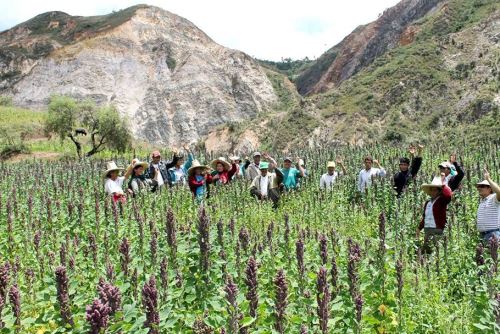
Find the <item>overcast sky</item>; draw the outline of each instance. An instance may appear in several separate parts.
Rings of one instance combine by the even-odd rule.
[[[325,51],[341,40],[359,25],[368,23],[376,19],[384,10],[396,4],[399,0],[248,0],[148,0],[148,4],[155,5],[184,17],[191,21],[218,43],[228,47],[241,50],[252,56],[263,59],[277,60],[288,57],[295,59],[310,58],[317,58]],[[0,32],[41,13],[49,11],[63,11],[72,15],[99,15],[126,8],[132,5],[145,2],[131,0],[0,0]]]

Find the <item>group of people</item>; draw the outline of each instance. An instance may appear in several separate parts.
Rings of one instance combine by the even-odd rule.
[[[186,145],[187,157],[176,153],[170,161],[163,160],[159,151],[152,152],[150,164],[135,158],[126,169],[120,168],[112,161],[107,163],[107,168],[104,173],[106,193],[112,197],[114,201],[125,201],[127,196],[135,196],[144,191],[154,192],[163,187],[185,186],[189,188],[195,201],[200,203],[210,196],[210,186],[219,187],[239,179],[243,179],[250,183],[250,195],[260,201],[271,201],[274,209],[278,207],[280,198],[284,193],[299,189],[301,180],[308,175],[302,158],[283,157],[281,168],[276,160],[266,153],[254,152],[251,161],[247,158],[242,159],[238,156],[231,156],[228,161],[223,156],[213,160],[207,165],[200,164]],[[464,171],[453,153],[448,161],[438,164],[439,176],[435,177],[432,182],[423,184],[422,189],[430,198],[424,204],[422,218],[417,229],[417,239],[420,235],[420,231],[424,229],[424,246],[428,246],[433,241],[442,235],[447,221],[447,207],[451,200],[454,192],[459,188],[464,175]],[[500,241],[500,187],[492,179],[485,168],[484,179],[476,185],[481,200],[477,211],[477,225],[481,238],[486,242],[495,237]],[[393,177],[393,185],[396,196],[401,197],[411,182],[417,175],[421,166],[423,146],[409,147],[410,158],[402,157],[399,161],[399,170]],[[387,173],[377,160],[367,155],[364,159],[364,168],[359,172],[357,186],[359,193],[368,191],[374,179],[386,177]],[[347,168],[340,157],[335,161],[329,161],[326,165],[326,173],[320,176],[319,187],[323,190],[332,190],[338,178],[348,174]],[[126,191],[122,191],[126,180],[128,180]],[[124,175],[120,177],[120,172],[125,171]],[[341,170],[337,172],[337,165]]]

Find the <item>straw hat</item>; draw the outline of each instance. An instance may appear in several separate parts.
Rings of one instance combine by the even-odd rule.
[[[133,162],[132,169],[136,169],[134,168],[141,166],[145,169],[146,169],[150,166],[149,165],[147,162],[143,162],[138,159],[134,159],[137,161],[134,163]]]
[[[442,189],[443,185],[442,182],[441,177],[437,176],[436,177],[435,176],[430,184],[424,184],[421,186],[422,190],[427,194],[430,195],[430,189],[433,188],[438,188]]]
[[[204,169],[208,171],[211,168],[205,165],[201,165],[199,161],[196,158],[194,161],[193,159],[192,165],[188,170],[188,175],[191,176],[192,176],[197,168],[199,168]]]
[[[333,161],[329,161],[327,164],[327,168],[334,168],[336,167],[336,163]]]
[[[232,156],[228,158],[232,161],[239,161],[241,160],[240,156]]]
[[[438,166],[438,167],[449,168],[451,169],[451,164],[447,161],[443,161],[445,162],[441,162]]]
[[[109,173],[113,171],[122,171],[123,169],[124,168],[117,167],[116,163],[114,161],[110,161],[106,163],[106,170],[103,174],[103,178],[106,178],[108,174]]]
[[[475,184],[477,185],[475,186],[484,185],[491,187],[490,183],[486,180],[484,180]]]
[[[224,157],[219,157],[219,158],[212,161],[211,164],[210,164],[213,169],[216,170],[217,164],[220,163],[223,165],[225,171],[227,171],[231,169],[231,165],[229,162],[228,163]]]

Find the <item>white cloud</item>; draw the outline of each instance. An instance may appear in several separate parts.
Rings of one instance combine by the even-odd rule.
[[[340,41],[359,25],[368,23],[376,19],[383,10],[396,4],[399,0],[352,0],[348,1],[332,0],[310,0],[306,1],[290,0],[245,0],[149,0],[148,4],[157,6],[189,19],[217,42],[225,46],[241,50],[252,56],[264,59],[278,60],[282,57],[290,57],[296,59],[306,57],[313,58],[318,57],[329,48]],[[0,30],[4,30],[44,12],[58,10],[73,15],[99,15],[122,9],[142,2],[135,0],[88,0],[82,1],[60,0],[16,0],[0,0]]]

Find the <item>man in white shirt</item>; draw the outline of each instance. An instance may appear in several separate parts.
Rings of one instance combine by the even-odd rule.
[[[272,173],[268,172],[269,167],[269,163],[265,162],[261,162],[259,166],[260,175],[256,176],[252,182],[250,189],[250,192],[252,196],[262,201],[270,199],[273,203],[273,208],[277,208],[279,199],[278,185],[282,182],[283,178],[283,174],[276,167],[276,173]]]
[[[341,166],[342,170],[343,171],[339,174],[340,173],[335,170],[337,164],[333,161],[328,162],[327,165],[327,173],[323,174],[320,179],[320,189],[325,190],[323,189],[331,190],[339,175],[346,175],[347,173],[346,169],[342,161],[343,160],[337,159],[337,163]]]
[[[480,196],[480,201],[477,213],[477,227],[483,241],[487,243],[494,237],[500,242],[500,186],[491,179],[489,172],[484,168],[484,181],[477,183],[476,187]]]
[[[364,159],[365,168],[360,171],[358,179],[358,191],[363,192],[371,186],[372,178],[375,177],[385,177],[386,173],[385,169],[381,166],[378,160],[373,160],[372,156],[366,156]],[[376,169],[372,167],[373,164],[377,165]]]

